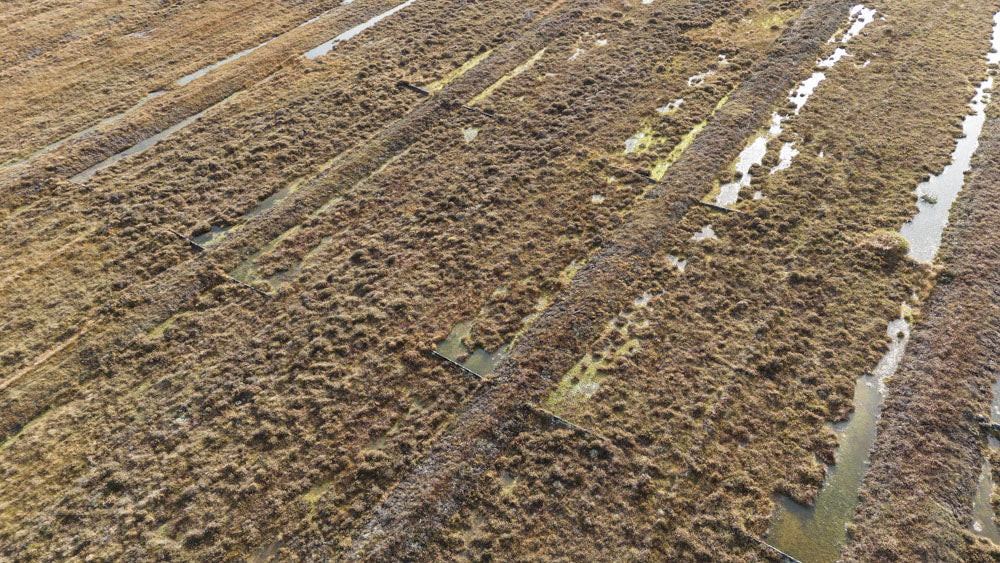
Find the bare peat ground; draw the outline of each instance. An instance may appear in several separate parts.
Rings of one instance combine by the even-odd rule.
[[[38,19],[29,37],[64,49],[33,55],[7,32],[4,60],[22,76],[0,87],[12,123],[0,148],[13,159],[99,122],[160,87],[168,92],[39,156],[0,169],[0,541],[0,559],[288,560],[369,559],[773,560],[777,553],[761,544],[780,494],[808,504],[816,498],[837,441],[826,425],[849,416],[854,383],[885,350],[884,322],[929,292],[935,271],[903,259],[883,237],[913,215],[913,186],[946,163],[986,52],[995,2],[872,1],[876,14],[797,115],[787,93],[812,74],[853,21],[849,1],[725,0],[430,1],[357,0],[352,3],[265,3],[233,12],[231,3],[132,4],[114,29],[118,3],[96,1],[76,15],[59,4],[4,4],[4,15]],[[732,161],[777,111],[791,115],[730,213],[696,203],[733,178]],[[510,349],[482,382],[431,355],[436,346],[462,321],[471,321],[467,348]],[[964,202],[975,246],[949,238],[956,269],[990,246],[989,215]],[[145,150],[89,175],[77,174],[203,110],[200,117]],[[975,477],[982,444],[966,440],[948,460]],[[859,559],[920,552],[902,543],[882,550],[874,538],[848,552]],[[986,319],[942,314],[954,339],[970,338]],[[272,41],[182,86],[179,77],[274,37]],[[149,26],[149,48],[122,49],[115,34]],[[98,60],[111,48],[134,73],[73,62]],[[941,531],[961,537],[964,497],[950,496],[955,516]],[[800,151],[788,168],[768,175],[786,141]],[[349,37],[314,61],[300,54],[345,32]],[[856,537],[880,538],[880,521],[867,530],[865,505]],[[978,390],[968,401],[988,400],[989,376]],[[957,289],[961,274],[928,302]],[[977,284],[954,298],[987,294]],[[989,184],[985,157],[975,172]]]

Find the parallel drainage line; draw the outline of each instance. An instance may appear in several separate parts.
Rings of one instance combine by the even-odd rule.
[[[190,238],[179,233],[171,229],[166,229],[166,231],[185,241],[193,248],[199,252],[205,252],[207,249]]]
[[[639,172],[634,170],[593,159],[587,159],[607,168],[638,177],[653,185],[664,184],[664,182],[656,180],[648,175]],[[736,214],[749,217],[749,213],[739,210],[718,205],[703,201],[697,198],[691,197],[690,199],[693,204],[729,214]],[[461,106],[465,109],[480,113],[500,122],[507,122],[506,118],[498,116],[471,106]],[[597,152],[584,145],[576,145],[575,147],[564,143],[559,143],[565,148],[573,150],[582,149],[588,152]],[[402,84],[418,91],[423,91],[405,82]]]
[[[700,200],[696,198],[692,198],[693,204],[704,207],[718,211],[730,214],[736,214],[744,216],[749,216],[749,213],[743,211],[725,207],[714,204]]]
[[[608,438],[596,432],[580,426],[569,421],[559,416],[536,405],[528,403],[523,406],[535,414],[539,414],[545,417],[549,417],[552,423],[562,425],[571,429],[589,436],[597,438],[609,444],[615,443]]]
[[[733,525],[732,529],[742,536],[779,555],[782,563],[802,563],[801,561],[763,540],[748,532],[744,529]]]
[[[563,425],[576,431],[599,439],[608,443],[614,443],[610,439],[592,430],[582,427],[536,405],[528,403],[522,407],[533,413],[549,418],[552,423]],[[473,377],[480,381],[484,381],[484,376],[473,371],[453,360],[442,355],[433,349],[430,353],[435,357],[440,359],[449,364],[460,369],[464,373]]]
[[[662,180],[657,180],[648,175],[641,173],[637,171],[597,160],[588,158],[587,160],[602,165],[607,168],[640,178],[652,185],[664,184]],[[693,204],[729,214],[736,214],[744,216],[750,216],[747,212],[706,202],[692,196],[690,199]],[[462,108],[480,113],[500,122],[507,122],[506,118],[495,115],[471,106],[464,106]],[[581,144],[571,145],[555,141],[570,150],[583,150],[589,153],[595,153],[599,152]],[[407,86],[416,89],[408,83],[402,83]]]
[[[229,281],[238,284],[267,299],[271,299],[273,297],[271,295],[251,285],[241,281],[225,273],[219,273],[220,276]]]
[[[463,109],[475,112],[481,114],[498,122],[503,123],[507,121],[506,119],[490,112],[477,108],[467,105],[463,105],[462,108]]]
[[[465,373],[481,381],[484,380],[484,376],[477,373],[471,370],[459,363],[451,359],[446,357],[439,353],[435,350],[431,350],[431,354],[436,357],[443,360],[448,363],[460,369]]]
[[[250,290],[266,299],[271,299],[272,295],[257,288],[251,285],[241,281],[225,273],[219,273],[219,275],[228,281],[233,282]],[[164,229],[168,232],[185,241],[198,252],[206,252],[205,248],[187,237],[171,229]]]
[[[607,163],[604,163],[606,167],[623,173],[633,175],[638,177],[642,179],[651,184],[659,183],[648,175],[640,173],[634,170],[630,169]]]
[[[406,81],[401,81],[399,84],[400,86],[411,90],[420,94],[424,96],[429,96],[432,94],[429,91]]]

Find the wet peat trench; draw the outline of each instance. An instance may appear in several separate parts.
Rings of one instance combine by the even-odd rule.
[[[714,197],[716,206],[729,207],[735,204],[739,199],[742,188],[751,186],[752,180],[751,169],[762,164],[769,142],[779,136],[783,131],[782,122],[791,117],[774,112],[768,129],[754,138],[742,151],[733,165],[733,170],[737,179],[732,182],[719,186],[717,192],[708,195],[709,202]],[[816,66],[823,69],[833,69],[842,58],[849,56],[844,46],[859,35],[867,25],[874,21],[876,11],[859,4],[851,8],[849,26],[842,36],[830,38],[830,42],[838,45],[835,50],[828,58],[818,61]],[[787,99],[795,106],[794,114],[798,115],[811,97],[820,83],[826,79],[826,71],[816,71],[790,92]],[[780,163],[770,170],[770,174],[789,168],[797,152],[792,142],[783,144],[780,150]],[[762,193],[756,191],[752,198],[759,199],[764,197]]]
[[[170,231],[187,242],[198,251],[204,251],[216,245],[257,216],[269,210],[332,167],[339,156],[328,161],[306,176],[296,179],[258,204],[233,224],[224,226],[211,226],[209,230],[192,238]],[[266,281],[274,288],[286,282],[299,272],[306,261],[330,243],[327,238],[289,270],[263,277],[258,274],[254,262],[262,255],[272,250],[281,242],[298,231],[300,227],[296,226],[286,231],[259,249],[228,274],[228,279],[247,287],[265,297],[269,294],[248,284],[262,280]],[[466,357],[461,342],[467,332],[444,342],[445,352],[431,351],[435,355],[455,365],[479,379],[492,372],[505,355],[506,349],[491,353],[477,349],[468,360],[457,361],[458,356]],[[464,110],[474,112],[501,123],[508,122],[508,118],[480,109],[474,106],[490,96],[504,84],[528,70],[545,54],[547,48],[542,48],[460,107]],[[491,54],[492,49],[473,57],[450,75],[424,88],[405,82],[399,85],[427,97],[432,95],[477,66]],[[317,56],[324,54],[341,42],[353,37],[368,27],[413,3],[406,2],[333,39],[310,52]],[[471,127],[462,130],[465,143],[470,143],[478,137],[479,128]],[[308,216],[313,219],[342,198],[335,196],[324,205]],[[657,184],[656,180],[631,170],[619,169],[627,173],[639,176],[652,184]],[[699,202],[709,207],[732,213],[742,212]],[[394,161],[395,157],[366,179],[370,180]],[[567,149],[575,150],[581,147],[562,143]],[[714,109],[718,110],[725,101],[724,97]],[[684,261],[680,261],[679,269],[683,270]],[[588,154],[599,152],[588,149]],[[608,42],[597,42],[603,46]],[[683,140],[679,146],[686,145]]]
[[[909,306],[903,303],[899,317],[888,323],[889,349],[872,372],[857,380],[854,396],[855,411],[846,422],[830,426],[839,438],[835,465],[828,466],[825,480],[814,506],[806,507],[782,496],[767,538],[772,545],[804,563],[837,561],[846,536],[845,525],[852,520],[858,503],[858,493],[869,463],[869,455],[875,442],[878,421],[886,392],[884,381],[898,369],[910,336]],[[899,233],[909,244],[909,258],[929,265],[937,254],[950,209],[962,189],[986,119],[985,111],[994,79],[989,76],[978,86],[969,106],[971,111],[963,120],[963,137],[957,140],[951,162],[941,173],[920,184],[914,191],[919,198],[917,215],[901,226]],[[989,501],[993,488],[988,460],[984,465],[975,500],[972,530],[1000,544],[1000,534]],[[1000,63],[1000,12],[995,15],[992,39],[993,50],[986,59],[990,70]],[[1000,379],[995,386],[991,422],[1000,423]],[[815,88],[817,72],[799,88],[806,100]],[[738,191],[727,191],[724,185],[719,204],[732,204]],[[831,66],[844,55],[839,46],[835,55],[819,64],[823,67]],[[745,151],[754,153],[747,158],[759,163],[763,153],[754,151],[753,144]],[[989,447],[997,449],[1000,443],[991,437]],[[787,161],[782,154],[782,165]],[[867,13],[862,7],[858,13]]]
[[[409,506],[419,504],[415,501],[408,500],[410,493],[422,498],[416,490],[428,490],[439,486],[451,488],[457,477],[451,478],[451,470],[425,472],[424,467],[435,467],[438,463],[438,455],[435,454],[426,459],[416,468],[412,479],[405,479],[382,504],[395,507],[393,516],[377,516],[357,533],[357,537],[365,537],[364,545],[358,545],[353,553],[359,556],[369,552],[369,548],[375,548],[375,553],[392,552],[398,545],[400,550],[405,540],[393,533],[398,530],[404,537],[410,533],[397,528],[406,524],[410,530],[414,529],[415,522],[427,522],[446,517],[450,513],[446,507],[441,514],[423,512],[411,515]],[[498,404],[512,405],[518,401],[517,397],[504,395],[502,390],[498,395],[488,384],[468,400],[470,410],[477,413],[488,412],[490,418],[500,416]],[[466,420],[471,414],[456,422],[454,432],[441,438],[440,450],[453,453],[440,455],[462,455],[464,428],[477,426],[473,420]],[[497,379],[505,380],[511,376],[510,366],[518,364],[517,357],[538,337],[537,330],[529,329],[525,344],[512,348],[509,361],[503,361],[497,375]],[[656,200],[666,198],[670,184],[663,184],[649,194],[648,199]],[[558,318],[573,307],[564,305],[557,310],[548,318]],[[460,326],[453,331],[449,340],[453,340],[460,334],[466,332],[466,327]],[[445,357],[450,363],[464,363],[462,355],[451,358]],[[673,263],[679,270],[684,268],[686,264],[680,259],[675,257]],[[701,235],[705,238],[711,238],[714,234],[707,228]],[[859,11],[854,11],[851,18],[860,19]],[[682,211],[688,209],[694,202],[682,206]],[[444,344],[445,353],[450,343],[447,339]],[[534,386],[547,382],[551,375]],[[483,374],[471,373],[478,378]],[[655,186],[661,184],[653,178]],[[441,346],[437,352],[443,356]],[[468,348],[461,351],[468,355]],[[467,366],[461,365],[464,370],[468,370]],[[713,131],[713,135],[718,135],[718,131]],[[765,544],[765,548],[775,549]],[[438,491],[440,495],[447,491]],[[719,105],[724,105],[725,99]],[[673,225],[674,220],[668,222]]]
[[[346,185],[365,181],[388,166],[405,151],[397,150],[400,145],[408,145],[410,141],[410,131],[395,124],[372,139],[373,148],[360,151],[365,162],[383,162],[382,166],[360,177],[368,167],[353,161],[333,171]],[[160,284],[156,290],[167,305],[166,309],[176,312],[185,308],[180,304],[191,291],[201,291],[217,282],[217,265],[205,260],[184,263],[163,279],[170,280]],[[508,46],[507,51],[516,52],[526,44],[536,43],[540,40],[550,41],[553,32],[568,19],[562,15],[558,15],[544,20]],[[164,308],[157,306],[152,310],[136,310],[125,323],[126,329],[136,335],[150,333],[144,328],[162,318],[155,330],[169,324],[171,320],[170,315],[163,315]],[[292,206],[283,206],[295,216],[300,215],[293,211],[299,207],[314,208],[313,216],[325,210],[338,194],[329,195],[330,188],[311,186],[303,198],[294,202]],[[419,130],[427,127],[428,123],[439,118],[442,110],[447,110],[447,103],[430,103],[413,111],[402,120],[415,125]],[[392,9],[370,19],[366,22],[343,33],[330,42],[331,48],[344,40],[352,38],[379,21],[407,6],[413,2],[405,2]],[[280,191],[257,206],[252,212],[263,213],[294,192],[290,187],[287,191]],[[260,290],[227,274],[221,276],[267,298],[271,296]],[[494,75],[497,69],[491,67],[472,80],[473,85]],[[229,248],[221,251],[223,263],[229,261],[240,251]],[[202,245],[178,233],[170,231],[175,235],[183,239],[196,249],[205,250]],[[282,221],[271,214],[266,223],[276,222],[278,229]],[[469,85],[459,85],[458,92],[469,90]],[[315,204],[317,196],[328,203],[321,205]],[[249,241],[241,240],[235,246],[246,246]],[[26,373],[38,367],[40,363],[26,368]],[[233,265],[239,267],[251,260],[245,260]],[[445,93],[448,98],[455,98],[455,92]],[[199,272],[194,279],[188,276],[193,271]],[[323,166],[331,166],[343,153],[332,161]],[[460,75],[470,69],[466,68],[451,77]],[[259,253],[268,250],[255,245]],[[321,167],[320,171],[314,171],[313,177],[326,168]],[[503,66],[506,61],[502,60],[498,63]],[[280,238],[272,243],[280,242]]]
[[[164,130],[141,141],[135,145],[104,160],[77,174],[70,178],[71,182],[83,184],[90,180],[97,172],[114,164],[124,158],[143,152],[217,108],[222,107],[248,89],[244,88],[232,94],[228,97],[177,123]],[[306,52],[302,56],[310,61],[328,53],[341,43],[351,39],[385,19],[413,4],[417,0],[409,0],[377,15]],[[207,66],[178,80],[177,84],[183,86],[227,63],[237,60],[277,39],[280,35],[254,47]],[[320,19],[330,11],[322,14],[300,24],[296,29],[303,27]],[[258,82],[267,80],[269,76]]]
[[[982,130],[985,120],[985,107],[989,102],[994,80],[992,76],[981,83],[971,106],[975,113],[962,124],[967,137],[976,136],[975,142],[966,141],[965,145],[956,147],[954,158],[954,169],[947,168],[940,176],[933,177],[918,188],[917,192],[922,201],[917,203],[921,210],[911,226],[912,239],[927,240],[926,245],[937,249],[941,242],[941,235],[948,218],[947,212],[943,213],[929,201],[932,197],[934,202],[940,204],[942,199],[949,208],[957,197],[959,190],[953,189],[958,180],[949,180],[955,175],[962,177],[969,170],[971,157],[978,146],[978,137]],[[997,516],[991,503],[994,490],[991,465],[988,456],[982,467],[973,504],[973,520],[970,525],[970,530],[1000,545],[1000,527],[996,524]],[[1000,373],[992,386],[993,396],[988,420],[995,428],[1000,422]],[[992,41],[992,49],[988,56],[990,65],[1000,65],[1000,11],[994,17],[994,31]],[[990,434],[987,441],[989,449],[994,452],[1000,450],[1000,440]]]
[[[167,93],[167,90],[157,90],[148,94],[141,99],[134,105],[124,111],[106,118],[93,125],[49,144],[39,149],[25,157],[0,166],[0,169],[10,166],[15,166],[25,164],[66,144],[67,143],[80,138],[105,126],[116,122],[122,118],[144,106],[146,103],[159,97]]]
[[[835,428],[842,445],[838,453],[838,464],[829,471],[826,483],[815,508],[807,509],[782,500],[785,513],[777,517],[769,539],[774,545],[807,562],[824,560],[832,545],[835,554],[839,540],[835,531],[853,514],[857,488],[864,471],[864,461],[874,439],[874,427],[884,393],[882,381],[894,372],[902,357],[909,337],[909,327],[904,304],[899,318],[890,322],[887,331],[891,342],[890,349],[871,375],[859,379],[855,394],[856,412],[848,422]],[[491,353],[479,348],[470,351],[465,342],[473,327],[473,320],[456,324],[449,336],[432,351],[434,355],[460,368],[467,374],[480,380],[493,373],[508,354],[510,343]],[[755,164],[760,164],[769,141],[780,133],[783,117],[774,112],[769,130],[755,138],[740,155],[734,167],[741,177],[736,183],[720,186],[713,205],[723,210],[737,202],[740,188],[750,186],[749,170]],[[270,196],[244,215],[236,226],[212,227],[209,232],[187,240],[201,251],[214,246],[240,225],[269,210],[297,191],[304,179],[289,185]],[[204,110],[75,176],[73,181],[86,182],[97,172],[123,158],[143,151],[235,96],[240,92]],[[416,0],[410,0],[305,53],[305,57],[320,56],[371,26],[412,4]],[[859,6],[851,11],[851,26],[840,42],[847,44],[852,32],[856,36],[874,16],[875,11]],[[789,98],[800,110],[821,80],[816,73],[793,90]],[[264,46],[272,39],[200,70],[184,78],[186,84],[218,67]],[[231,272],[236,281],[260,292],[245,282],[246,272],[241,268],[282,240],[283,234]],[[772,173],[790,166],[797,152],[789,142],[781,148],[780,163]],[[540,407],[528,405],[534,409],[571,428],[604,439],[600,435],[579,427]],[[814,552],[803,551],[796,543],[798,535],[810,536],[822,545]],[[984,81],[973,104],[977,117],[985,106],[989,85]],[[946,187],[928,186],[917,190],[949,203]],[[819,63],[822,68],[831,68],[845,53],[839,46],[834,54]],[[694,236],[695,241],[716,238],[710,224]],[[636,307],[645,307],[652,296],[645,294],[634,303]],[[978,136],[974,124],[967,123],[966,137]],[[686,263],[679,258],[671,257],[676,267],[683,272]],[[679,99],[662,109],[672,112],[684,101]],[[939,230],[936,243],[914,243],[911,247],[911,255],[923,244],[940,244]],[[467,142],[475,138],[475,133],[466,130],[464,134]],[[853,486],[854,502],[843,494]],[[955,159],[960,170],[959,149],[964,146],[960,140]],[[545,52],[542,48],[531,60],[536,60]],[[810,520],[816,524],[812,528],[801,524]],[[478,99],[474,98],[466,107],[471,108]],[[967,155],[975,151],[974,143]],[[659,171],[665,173],[668,164]],[[961,189],[960,183],[954,193]]]
[[[105,126],[116,122],[142,107],[148,102],[168,93],[168,90],[157,90],[146,95],[134,105],[119,113],[108,117],[91,126],[49,144],[22,158],[0,165],[0,169],[10,166],[25,164],[72,141],[96,131]],[[158,134],[149,137],[131,148],[121,152],[74,176],[71,181],[78,183],[85,182],[99,170],[125,157],[144,151],[166,137],[194,121],[214,107],[223,104],[221,102],[193,115]],[[294,28],[281,33],[255,46],[251,47],[205,66],[175,81],[175,86],[184,87],[218,68],[242,58],[295,31],[319,20],[337,9],[332,8],[299,24]]]
[[[499,364],[507,355],[511,345],[505,344],[493,352],[489,352],[481,348],[476,348],[470,353],[464,341],[470,335],[474,320],[468,320],[457,323],[447,338],[439,343],[431,352],[433,356],[458,369],[480,382],[494,373]],[[580,426],[539,405],[526,403],[521,406],[525,411],[546,418],[549,424],[557,424],[591,437],[610,443],[609,439],[594,431]]]

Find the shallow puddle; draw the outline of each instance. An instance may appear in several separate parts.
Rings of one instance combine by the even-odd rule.
[[[624,154],[630,154],[643,151],[651,146],[653,142],[654,136],[651,129],[647,126],[625,141]]]
[[[876,437],[877,423],[885,393],[885,379],[895,373],[903,357],[910,335],[909,325],[905,319],[908,309],[904,304],[901,317],[888,323],[887,334],[890,339],[889,349],[871,374],[860,377],[856,384],[854,396],[854,411],[847,422],[831,426],[837,435],[839,447],[836,451],[836,464],[828,468],[824,484],[813,507],[802,506],[787,498],[781,498],[766,541],[804,563],[817,563],[834,562],[839,558],[841,545],[846,538],[845,524],[852,520],[858,501],[858,492],[869,462],[868,457]]]
[[[790,168],[792,160],[799,154],[798,150],[794,148],[794,143],[788,142],[783,144],[779,152],[779,163],[768,172],[772,174]]]
[[[301,184],[301,180],[297,180],[263,200],[257,205],[243,216],[244,220],[249,219],[266,211],[272,208],[297,190]]]
[[[231,227],[222,227],[212,226],[209,232],[191,238],[193,242],[204,248],[210,247],[221,241],[228,233],[231,229]]]
[[[275,248],[283,241],[301,230],[301,225],[297,225],[287,230],[252,254],[229,273],[232,278],[247,284],[251,284],[256,281],[262,279],[257,269],[256,260],[265,254],[271,251]]]
[[[1000,529],[996,524],[994,511],[990,502],[994,489],[991,466],[989,461],[984,461],[978,481],[976,495],[973,502],[973,519],[970,529],[976,534],[987,538],[996,544],[1000,544]]]
[[[555,412],[562,412],[564,406],[591,398],[600,388],[600,383],[603,378],[599,373],[599,369],[606,367],[606,362],[603,357],[587,354],[565,374],[559,385],[542,403]]]
[[[633,300],[633,310],[619,312],[607,325],[600,337],[594,342],[605,341],[612,335],[611,342],[596,352],[588,353],[564,374],[559,383],[542,401],[543,405],[557,415],[563,414],[571,407],[594,396],[599,390],[608,370],[612,368],[618,358],[634,354],[641,349],[641,342],[633,336],[635,329],[648,328],[649,321],[641,317],[638,312],[649,307],[655,295],[645,292]]]
[[[781,123],[783,119],[779,114],[773,112],[771,126],[768,131],[756,137],[738,156],[734,168],[739,180],[719,186],[719,193],[716,198],[716,204],[724,207],[732,205],[738,201],[741,189],[750,185],[753,180],[749,170],[755,165],[760,165],[766,153],[768,142],[782,132]]]
[[[977,534],[987,538],[1000,545],[1000,529],[997,525],[993,508],[990,501],[994,491],[994,482],[992,476],[992,468],[988,457],[983,464],[977,484],[977,488],[973,503],[973,520],[970,525],[970,529]],[[1000,379],[997,379],[992,386],[993,396],[989,416],[990,424],[1000,424]],[[1000,449],[1000,443],[992,436],[988,436],[988,448],[993,451]]]
[[[194,72],[184,76],[177,80],[176,83],[179,86],[184,86],[197,79],[207,74],[211,71],[217,68],[234,61],[266,45],[276,39],[276,37],[263,42],[256,46],[246,49],[228,57],[206,66]]]
[[[707,225],[702,228],[702,230],[692,236],[691,240],[696,241],[710,240],[718,238],[714,230],[711,225]]]
[[[668,262],[673,266],[680,272],[684,272],[686,268],[687,261],[676,256],[672,255],[668,255],[667,258]]]
[[[698,87],[702,86],[707,78],[716,74],[716,71],[707,71],[692,76],[688,78],[687,83],[689,87]]]
[[[863,5],[859,4],[852,7],[851,11],[852,23],[848,30],[841,39],[841,43],[846,43],[858,36],[867,25],[873,22],[876,14],[876,10],[872,8],[867,8]]]
[[[417,0],[407,0],[407,1],[387,11],[375,16],[367,21],[344,32],[334,38],[315,47],[302,55],[309,60],[314,60],[322,56],[327,54],[332,50],[340,43],[347,41],[351,39],[385,19],[413,4]]]
[[[821,68],[831,68],[844,57],[848,55],[846,49],[838,47],[830,57],[819,62],[818,65]]]
[[[273,288],[276,288],[291,282],[302,270],[305,264],[318,254],[329,246],[333,239],[332,236],[322,238],[320,244],[308,252],[303,258],[287,270],[276,273],[266,279]]]
[[[206,66],[177,80],[176,84],[180,86],[184,86],[217,68],[241,58],[265,46],[291,31],[291,30],[267,40],[253,47],[244,50]],[[317,16],[309,19],[298,25],[295,29],[300,28],[315,22],[333,10],[327,10]],[[345,5],[351,2],[344,2]]]
[[[773,112],[770,130],[755,137],[740,154],[733,166],[737,177],[736,181],[719,186],[715,199],[717,206],[730,207],[737,202],[742,188],[750,186],[752,178],[748,171],[755,165],[761,164],[767,151],[767,144],[783,132],[782,122],[790,117]],[[826,73],[817,71],[790,91],[787,99],[795,105],[794,115],[798,115],[814,93],[819,84],[826,79]],[[846,43],[859,34],[874,18],[875,10],[866,8],[862,5],[855,5],[850,12],[850,25],[841,42]],[[772,173],[789,168],[793,159],[800,153],[793,148],[793,143],[785,143],[781,148],[779,164],[769,172]],[[830,56],[817,62],[818,67],[828,69],[834,67],[840,60],[850,55],[843,47],[837,47]],[[759,191],[754,193],[753,199],[760,199],[764,196]]]
[[[824,72],[814,72],[809,78],[804,81],[790,94],[788,98],[796,107],[794,113],[798,115],[811,96],[815,91],[816,87],[827,77]]]
[[[990,77],[980,84],[970,106],[973,112],[965,117],[963,124],[964,137],[958,140],[952,155],[952,160],[940,174],[919,185],[915,192],[919,197],[917,202],[918,212],[914,218],[902,226],[900,234],[910,242],[909,256],[916,260],[927,263],[932,262],[940,246],[943,231],[947,224],[950,209],[964,185],[965,175],[971,167],[971,159],[979,144],[979,139],[986,119],[985,110],[990,98],[988,91],[992,88],[994,78]]]
[[[471,332],[473,321],[469,320],[457,323],[446,339],[437,344],[435,351],[439,355],[459,365],[481,377],[491,374],[506,355],[509,345],[506,345],[491,353],[481,348],[477,348],[470,353],[468,348],[463,341]]]
[[[686,101],[682,98],[678,98],[664,106],[656,108],[656,111],[662,115],[668,115],[676,112]]]
[[[499,477],[502,484],[502,488],[503,492],[510,492],[516,484],[516,478],[511,475],[508,471],[505,470],[500,473]]]
[[[141,39],[150,37],[152,33],[156,31],[159,28],[150,28],[145,30],[129,33],[123,37]]]

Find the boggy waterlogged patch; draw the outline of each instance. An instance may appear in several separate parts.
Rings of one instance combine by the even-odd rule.
[[[481,348],[476,348],[470,352],[465,342],[470,335],[473,327],[473,320],[467,320],[457,324],[446,339],[438,343],[435,350],[438,355],[448,359],[481,377],[484,377],[494,372],[498,364],[506,355],[509,345],[504,346],[493,352],[489,352]]]
[[[640,340],[632,334],[638,329],[643,329],[649,326],[649,321],[639,312],[648,308],[654,297],[651,293],[645,292],[633,300],[632,309],[618,314],[607,326],[597,342],[608,342],[600,351],[587,354],[565,373],[557,387],[544,399],[543,404],[557,414],[563,414],[577,403],[591,398],[599,391],[605,372],[609,369],[620,359],[635,354],[641,346]]]
[[[858,502],[858,492],[867,467],[868,456],[875,442],[878,419],[886,392],[885,381],[895,373],[901,361],[910,337],[909,308],[903,304],[900,318],[889,322],[886,333],[889,339],[889,348],[872,372],[859,378],[855,387],[854,402],[855,410],[847,422],[833,425],[839,446],[836,451],[836,463],[828,467],[824,484],[813,506],[804,506],[786,497],[780,498],[778,511],[768,534],[768,541],[779,549],[804,562],[813,563],[835,562],[839,557],[841,545],[846,537],[845,524],[851,520]]]
[[[958,140],[952,155],[952,160],[941,173],[920,184],[916,189],[918,212],[914,218],[902,226],[900,233],[910,244],[909,257],[922,262],[932,262],[940,246],[942,234],[947,224],[950,210],[965,182],[965,175],[971,167],[971,159],[979,145],[979,140],[986,118],[986,108],[990,100],[989,92],[993,86],[993,76],[984,80],[978,87],[970,105],[972,112],[963,119],[963,137]],[[996,30],[994,35],[1000,35]]]
[[[751,169],[756,165],[761,165],[766,154],[769,142],[783,133],[782,123],[790,117],[774,111],[769,129],[754,137],[738,156],[732,168],[737,180],[720,186],[715,194],[715,204],[725,207],[731,206],[737,202],[742,188],[750,186],[752,182]],[[787,98],[794,106],[794,115],[798,115],[815,92],[820,83],[827,79],[824,71],[816,71],[792,89]],[[849,29],[840,40],[844,45],[859,35],[864,28],[874,20],[875,10],[857,4],[851,11]],[[792,143],[786,143],[782,145],[779,164],[770,170],[771,174],[789,168],[793,158],[799,154]],[[831,69],[843,58],[850,55],[843,47],[837,47],[832,54],[825,59],[817,61],[817,66],[824,69]],[[762,195],[754,194],[754,199],[760,199]]]

